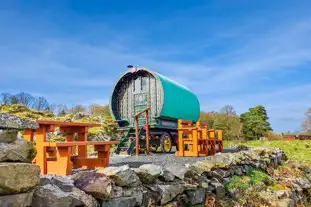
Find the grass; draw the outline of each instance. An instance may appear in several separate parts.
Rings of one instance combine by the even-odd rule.
[[[225,142],[225,146],[228,147],[233,143],[237,144],[241,144],[243,145],[257,147],[257,146],[276,147],[282,149],[290,160],[292,160],[302,162],[307,164],[311,164],[311,140],[303,140],[285,141],[281,140],[273,141],[265,141],[255,140],[257,141],[239,142],[241,143],[235,142]]]
[[[251,186],[255,186],[261,184],[261,183],[268,184],[268,185],[273,183],[271,177],[270,179],[269,175],[259,170],[254,169],[250,169],[246,174],[245,176],[233,176],[229,183],[227,183],[225,187],[230,191],[235,190],[240,191],[244,191],[251,187]]]

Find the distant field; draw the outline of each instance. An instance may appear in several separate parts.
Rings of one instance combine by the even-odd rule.
[[[306,140],[302,141],[300,140],[288,141],[284,141],[280,140],[278,141],[257,141],[239,142],[241,143],[235,142],[225,142],[225,146],[228,147],[232,146],[234,144],[240,144],[248,146],[255,146],[253,147],[259,146],[276,147],[282,149],[286,154],[289,159],[294,161],[303,162],[307,163],[311,165],[311,140]]]

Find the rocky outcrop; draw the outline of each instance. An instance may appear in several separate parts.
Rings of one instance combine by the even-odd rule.
[[[25,129],[36,129],[40,126],[37,123],[29,120],[20,118],[16,116],[11,115],[6,113],[0,113],[0,129],[16,129],[20,130]]]

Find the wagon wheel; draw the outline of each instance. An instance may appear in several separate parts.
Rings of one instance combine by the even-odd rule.
[[[168,133],[165,133],[161,136],[160,141],[160,145],[162,152],[167,153],[169,153],[171,150],[172,146],[172,142],[171,137]]]

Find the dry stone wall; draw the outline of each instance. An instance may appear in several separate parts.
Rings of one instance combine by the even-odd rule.
[[[37,127],[37,124],[8,114],[0,114],[0,207],[17,207],[32,206],[32,200],[35,187],[39,184],[40,178],[39,174],[40,170],[38,166],[31,164],[31,162],[35,155],[35,151],[32,144],[17,136],[19,130],[25,128],[29,128],[33,129]]]
[[[78,206],[79,202],[86,206],[119,207],[148,206],[193,206],[199,204],[205,203],[206,195],[214,195],[217,199],[221,199],[231,192],[226,192],[225,185],[234,175],[241,176],[252,168],[259,169],[265,171],[269,168],[276,168],[286,157],[283,151],[276,149],[258,147],[234,153],[218,154],[187,166],[179,164],[173,164],[167,167],[150,164],[143,165],[138,168],[131,168],[127,165],[116,167],[110,167],[94,171],[79,172],[71,176],[65,177],[60,177],[51,175],[41,177],[40,187],[36,191],[34,195],[33,206],[39,206],[44,199],[50,202],[45,202],[45,206]],[[280,203],[290,207],[293,200],[278,192],[281,198]],[[303,191],[310,189],[310,180],[305,179],[298,185]],[[75,195],[78,190],[80,196]],[[49,199],[51,195],[52,194],[53,199]],[[40,193],[44,190],[45,193]]]

